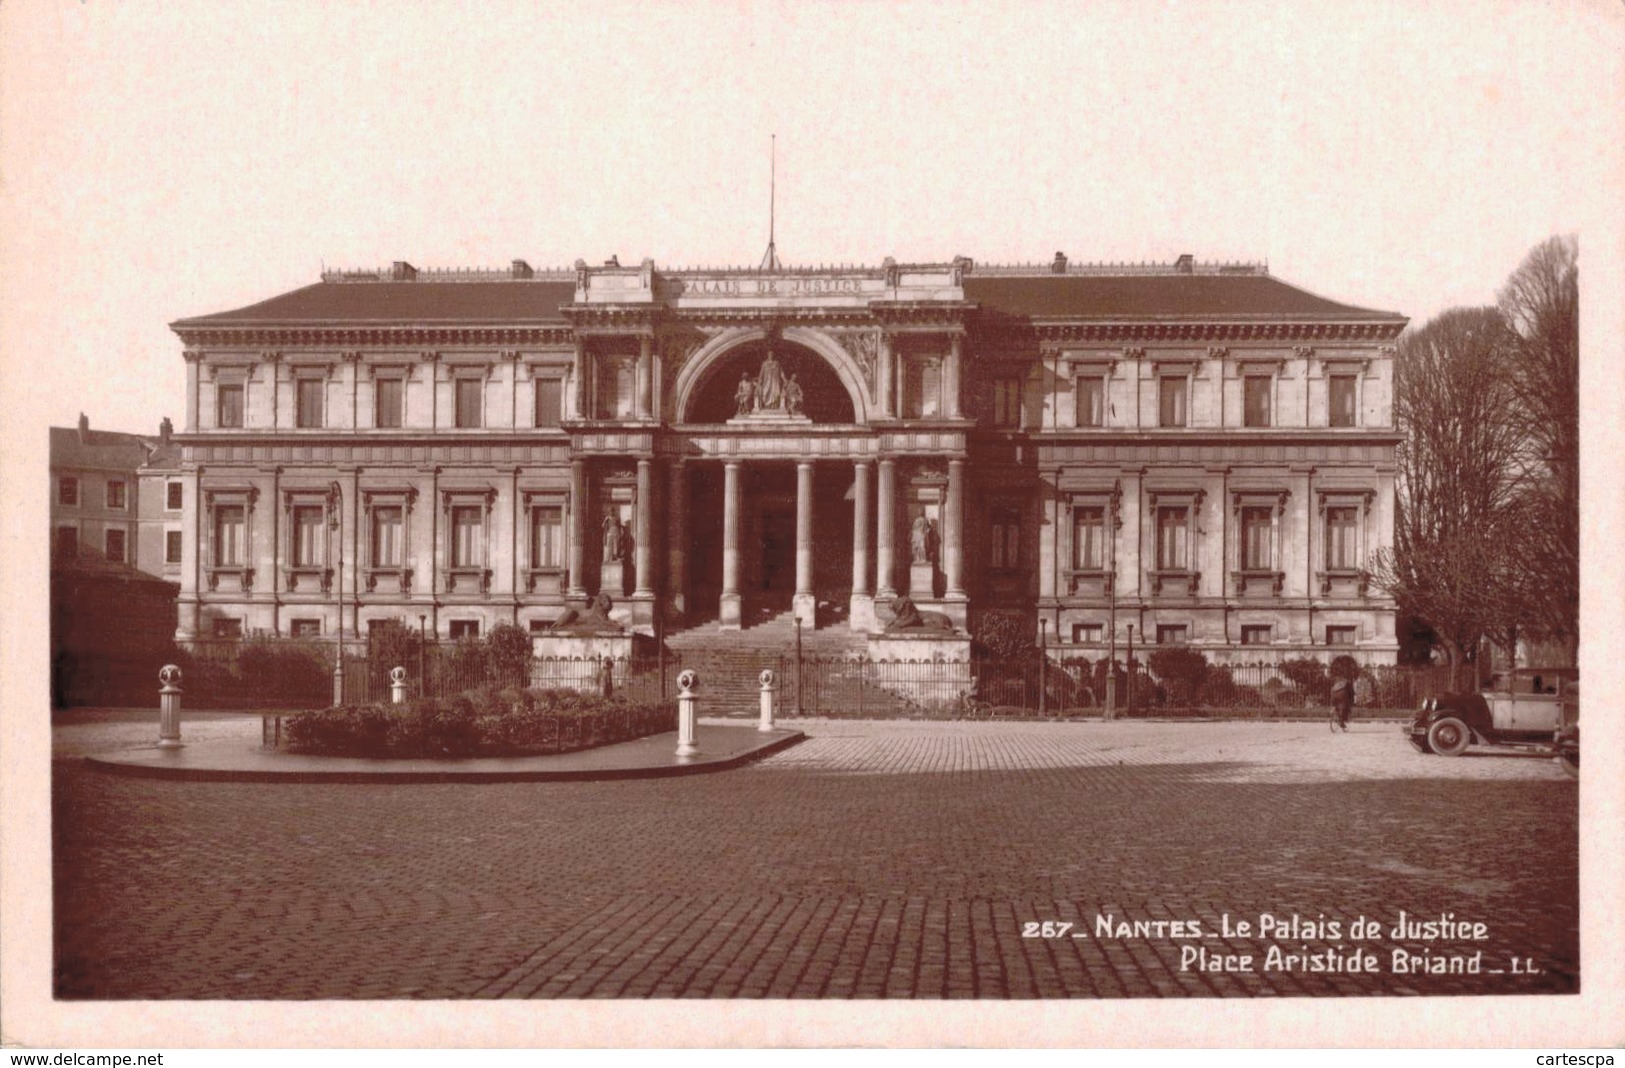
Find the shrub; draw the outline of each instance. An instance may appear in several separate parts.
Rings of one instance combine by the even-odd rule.
[[[570,691],[531,691],[485,687],[442,700],[431,697],[413,698],[399,705],[349,705],[300,713],[288,719],[287,736],[290,750],[337,755],[446,758],[479,755],[508,755],[582,746],[674,729],[676,712],[667,705],[639,704]]]
[[[486,666],[491,681],[497,686],[520,688],[528,684],[533,653],[532,639],[528,633],[512,623],[502,623],[493,628],[485,640]]]
[[[1284,661],[1280,666],[1280,671],[1297,689],[1302,703],[1312,702],[1325,703],[1329,701],[1330,680],[1325,667],[1318,659],[1304,657]]]
[[[993,658],[1012,661],[1032,661],[1038,654],[1035,631],[1024,616],[1008,612],[986,612],[978,619],[972,637],[979,650]]]
[[[1198,688],[1196,699],[1198,704],[1208,707],[1231,708],[1236,706],[1240,688],[1235,683],[1233,673],[1229,667],[1221,666],[1210,667]]]
[[[1185,647],[1173,646],[1155,649],[1148,657],[1148,666],[1161,685],[1163,702],[1177,705],[1191,705],[1210,669],[1205,656],[1199,651]]]

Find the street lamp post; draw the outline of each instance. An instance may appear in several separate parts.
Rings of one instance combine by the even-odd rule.
[[[342,490],[337,480],[330,482],[327,497],[329,513],[329,530],[337,533],[336,569],[336,602],[338,631],[333,679],[333,705],[342,707],[345,698],[344,645],[345,630],[343,610],[343,542],[340,512],[342,504]]]

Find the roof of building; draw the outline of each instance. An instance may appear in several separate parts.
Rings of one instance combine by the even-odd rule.
[[[63,427],[49,427],[49,462],[52,467],[123,470],[132,472],[147,462],[157,439],[132,433]]]
[[[1268,318],[1306,320],[1403,320],[1400,314],[1335,302],[1289,284],[1252,265],[1190,265],[1188,257],[1173,265],[1061,265],[1058,271],[1042,264],[1010,268],[970,266],[963,278],[965,298],[995,313],[1025,317],[1105,320]],[[241,325],[423,322],[427,323],[565,322],[561,307],[574,301],[576,283],[569,272],[538,272],[529,277],[510,277],[498,271],[413,271],[409,277],[389,272],[327,272],[321,281],[242,308],[176,321],[176,328]]]
[[[1135,319],[1187,318],[1202,319],[1259,318],[1313,320],[1395,320],[1401,315],[1331,301],[1265,274],[1205,274],[980,276],[973,273],[963,279],[966,299],[1005,314],[1038,318]]]

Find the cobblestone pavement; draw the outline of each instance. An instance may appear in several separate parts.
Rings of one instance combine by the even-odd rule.
[[[1320,724],[1086,722],[985,724],[803,721],[806,743],[736,772],[668,780],[486,785],[250,785],[148,781],[97,775],[70,758],[53,766],[57,996],[72,998],[857,997],[1077,997],[1566,992],[1578,989],[1577,788],[1550,760],[1489,750],[1453,760],[1415,755],[1392,724],[1364,724],[1334,737]],[[149,741],[150,726],[89,718],[56,727],[57,757]],[[1484,924],[1433,939],[1388,937],[1402,910],[1412,919]],[[1444,975],[1395,970],[1395,949],[1477,970]],[[1351,927],[1361,915],[1381,922],[1382,939],[1354,942]],[[258,724],[216,720],[195,729],[252,735]],[[1356,947],[1373,955],[1374,972],[1346,970]]]

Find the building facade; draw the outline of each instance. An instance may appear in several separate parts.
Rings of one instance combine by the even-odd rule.
[[[157,436],[91,429],[89,417],[81,414],[77,427],[49,429],[50,516],[54,557],[69,559],[86,555],[116,565],[129,565],[160,579],[180,582],[184,510],[183,487],[179,469],[180,451],[174,443],[168,418],[162,421]]]
[[[1371,663],[1394,660],[1393,605],[1367,581],[1369,555],[1392,541],[1394,492],[1393,344],[1406,319],[1307,294],[1253,265],[1076,266],[1060,255],[1049,265],[992,268],[969,261],[809,269],[662,269],[648,261],[555,271],[421,272],[402,262],[380,272],[343,272],[246,308],[174,322],[188,366],[186,432],[176,436],[182,519],[178,639],[195,640],[253,632],[355,639],[388,617],[452,638],[481,634],[502,621],[537,630],[601,592],[627,626],[653,635],[712,621],[725,631],[790,612],[809,626],[879,630],[899,595],[974,630],[983,614],[1011,614],[1076,656],[1100,656],[1114,639],[1189,644],[1227,660],[1344,652]]]

